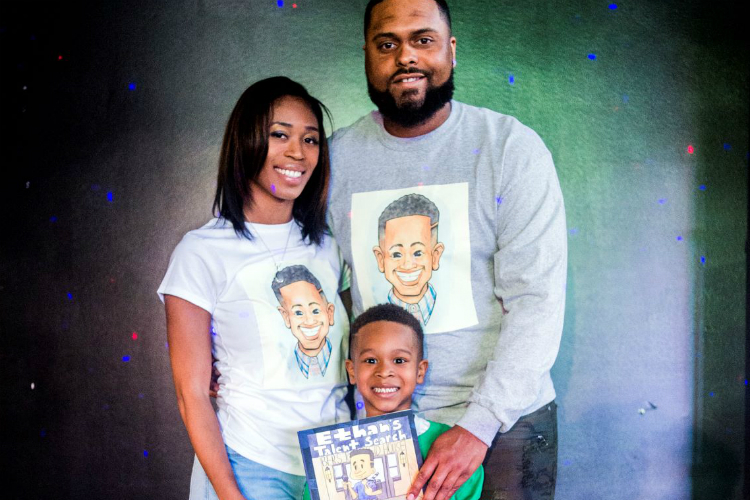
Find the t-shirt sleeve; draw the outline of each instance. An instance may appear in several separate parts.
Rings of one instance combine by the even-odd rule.
[[[303,500],[311,500],[311,497],[308,485],[306,482],[305,485],[303,495]]]
[[[201,239],[187,234],[177,246],[172,254],[166,274],[157,292],[163,303],[165,295],[172,295],[183,299],[213,314],[217,300],[217,279],[209,264],[208,255],[210,251]]]

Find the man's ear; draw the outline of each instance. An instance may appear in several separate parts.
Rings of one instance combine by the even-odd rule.
[[[286,327],[291,329],[291,324],[289,319],[289,315],[284,307],[279,306],[277,309],[281,314],[283,319],[286,326]]]
[[[328,303],[327,308],[327,312],[329,324],[329,326],[333,326],[334,324],[334,319],[335,305],[332,303]]]
[[[348,374],[349,382],[350,384],[355,385],[356,385],[356,378],[354,372],[354,365],[352,360],[348,359],[345,362],[345,367]]]
[[[420,384],[424,383],[424,379],[428,368],[429,363],[428,360],[424,359],[419,362],[418,366],[417,375],[417,383]]]
[[[433,248],[432,252],[433,256],[432,263],[432,270],[439,270],[439,262],[442,255],[446,246],[442,243],[437,243]]]
[[[384,255],[382,250],[381,250],[380,246],[376,246],[374,247],[373,248],[373,252],[376,258],[379,271],[383,274],[385,270],[384,267]]]

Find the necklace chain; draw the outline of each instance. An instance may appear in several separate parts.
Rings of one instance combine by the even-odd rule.
[[[277,274],[280,270],[279,264],[274,257],[274,254],[269,247],[265,242],[260,233],[255,227],[253,223],[248,221],[253,228],[257,236],[261,242],[268,252],[276,268]],[[293,220],[290,224],[290,228],[288,233],[287,238],[281,258],[281,262],[284,261],[288,246],[291,235],[294,225]]]

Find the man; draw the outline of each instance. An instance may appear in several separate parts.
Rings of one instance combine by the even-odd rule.
[[[279,270],[273,279],[271,287],[280,305],[278,309],[286,325],[298,341],[294,350],[296,363],[305,378],[325,376],[333,347],[327,337],[330,328],[334,323],[335,304],[328,302],[317,278],[304,265],[294,265]]]
[[[467,285],[473,299],[466,301],[465,313],[451,311],[461,328],[442,329],[430,322],[426,327],[426,348],[433,368],[424,385],[415,390],[415,407],[429,419],[456,425],[435,441],[409,494],[414,497],[426,483],[425,500],[446,500],[484,460],[485,484],[482,499],[553,498],[557,449],[555,392],[549,373],[558,351],[563,321],[567,256],[563,200],[551,156],[538,135],[511,117],[453,101],[453,69],[456,64],[456,40],[451,33],[449,8],[444,0],[370,0],[365,13],[365,60],[369,94],[379,110],[336,132],[331,139],[332,183],[330,212],[332,229],[347,261],[353,264],[352,296],[356,314],[371,306],[378,295],[368,288],[380,283],[381,266],[351,258],[371,239],[352,238],[352,228],[366,227],[367,209],[352,210],[352,197],[357,196],[357,207],[378,207],[384,196],[403,195],[403,191],[428,191],[440,210],[441,239],[450,250],[459,233],[445,230],[468,220],[470,245],[468,256],[454,250],[442,256],[440,278],[451,276],[448,284]],[[434,306],[438,314],[446,304],[438,300]],[[469,192],[464,199],[455,195]]]
[[[373,248],[379,271],[384,274],[386,280],[393,286],[387,297],[388,302],[400,306],[412,314],[423,327],[429,322],[437,296],[435,288],[429,283],[433,271],[438,269],[440,259],[445,246],[437,241],[439,217],[439,211],[433,202],[424,196],[417,194],[408,194],[389,204],[380,215],[378,223],[378,245]]]

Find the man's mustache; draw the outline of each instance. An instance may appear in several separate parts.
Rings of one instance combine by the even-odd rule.
[[[432,73],[428,71],[414,68],[410,69],[405,69],[403,68],[398,70],[394,73],[390,79],[391,84],[398,76],[406,74],[420,74],[425,77],[429,78]]]

